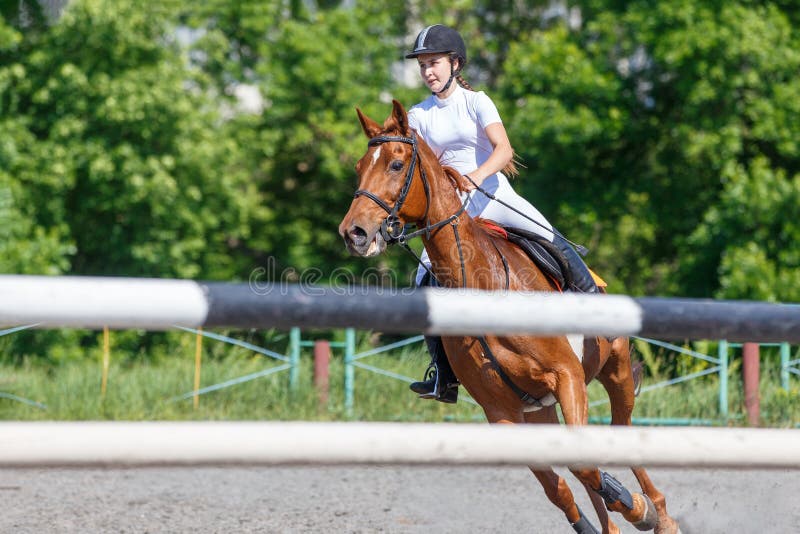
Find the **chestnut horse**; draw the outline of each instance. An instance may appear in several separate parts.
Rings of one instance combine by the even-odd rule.
[[[394,100],[392,113],[382,126],[357,110],[363,130],[370,140],[366,154],[355,164],[360,183],[354,199],[338,230],[352,254],[367,257],[382,253],[388,244],[419,234],[428,252],[439,285],[494,290],[553,291],[554,287],[521,249],[470,217],[458,193],[468,190],[466,179],[453,169],[441,166],[431,149],[409,127],[406,113],[400,103]],[[597,337],[584,340],[584,357],[581,362],[565,337],[498,336],[443,337],[445,351],[458,380],[483,409],[489,423],[559,423],[555,404],[539,403],[532,412],[529,400],[555,396],[567,425],[586,425],[588,421],[587,382],[596,377],[607,391],[610,400],[613,425],[630,425],[635,393],[628,338]],[[668,515],[664,496],[655,488],[644,469],[637,467],[631,468],[644,494],[629,492],[618,480],[594,467],[570,470],[587,489],[605,533],[620,532],[605,509],[619,513],[639,529],[667,533],[679,532],[678,523]],[[531,469],[551,501],[562,511],[578,533],[598,532],[578,508],[566,481],[551,469]],[[415,224],[420,230],[409,236],[402,235],[406,224]]]

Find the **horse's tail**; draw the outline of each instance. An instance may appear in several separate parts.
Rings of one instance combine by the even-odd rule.
[[[634,390],[634,396],[638,397],[641,391],[644,368],[643,361],[634,361],[633,357],[636,351],[634,344],[630,344],[631,367]]]

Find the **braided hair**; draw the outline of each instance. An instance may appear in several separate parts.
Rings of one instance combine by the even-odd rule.
[[[465,89],[474,92],[474,90],[471,86],[463,77],[460,73],[458,74],[457,74],[455,78],[459,85]]]

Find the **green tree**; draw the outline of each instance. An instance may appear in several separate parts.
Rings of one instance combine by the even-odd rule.
[[[719,202],[706,212],[703,222],[688,239],[688,245],[702,251],[722,250],[718,263],[719,288],[714,296],[721,298],[732,298],[788,302],[800,302],[800,227],[800,173],[788,178],[785,169],[773,168],[764,156],[753,159],[747,166],[733,165],[724,172],[724,183]]]
[[[740,297],[788,293],[775,285],[769,292],[745,289],[744,278],[762,284],[736,270],[746,265],[763,280],[787,278],[773,273],[796,271],[794,222],[785,217],[799,163],[791,125],[797,122],[798,36],[787,13],[774,3],[618,2],[582,2],[584,24],[578,31],[559,24],[534,31],[511,46],[500,87],[514,139],[529,169],[521,188],[565,231],[594,246],[593,258],[615,283],[611,288],[637,293]],[[756,223],[736,223],[729,214],[734,211],[777,214],[766,220],[770,241],[755,240],[748,233]],[[750,193],[768,183],[781,193],[762,198],[738,194],[749,189],[743,183],[750,183]],[[742,256],[753,253],[754,261],[747,263]],[[728,184],[736,176],[738,185]]]
[[[41,200],[32,195],[18,175],[35,175],[39,159],[47,153],[28,149],[36,145],[36,140],[27,127],[28,121],[12,112],[19,99],[19,95],[14,93],[13,88],[19,84],[26,74],[25,66],[13,59],[22,39],[21,33],[0,18],[0,54],[5,60],[0,68],[0,131],[4,132],[0,146],[0,272],[58,274],[68,267],[68,255],[75,250],[70,242],[66,225],[42,225],[37,222],[36,213]]]
[[[199,65],[212,76],[219,94],[232,94],[239,83],[256,85],[265,105],[258,115],[239,114],[228,122],[226,131],[248,151],[244,163],[268,206],[276,208],[244,245],[258,265],[273,257],[279,270],[319,268],[323,277],[344,266],[358,273],[369,267],[385,270],[400,261],[409,270],[408,260],[398,254],[372,261],[348,259],[336,230],[356,187],[353,165],[367,148],[355,112],[356,106],[378,116],[387,114],[393,82],[390,65],[401,57],[398,45],[398,11],[359,3],[354,6],[341,6],[338,2],[293,4],[287,13],[275,3],[246,2],[233,6],[222,2],[187,19],[200,36],[195,46]]]
[[[19,133],[5,165],[21,196],[14,196],[15,206],[29,216],[40,235],[55,235],[58,242],[70,246],[60,258],[67,258],[70,273],[225,278],[246,274],[230,253],[231,244],[249,235],[249,220],[258,207],[258,196],[245,174],[235,168],[240,159],[237,144],[216,137],[216,129],[221,120],[216,104],[198,86],[176,39],[169,8],[142,8],[137,2],[72,1],[57,24],[43,30],[20,28],[23,38],[13,49],[4,49],[10,67],[3,69],[3,116],[17,125]]]
[[[242,167],[242,152],[235,140],[220,135],[224,108],[203,87],[203,74],[190,66],[187,54],[177,39],[175,3],[160,4],[157,8],[131,1],[74,0],[54,24],[32,24],[13,14],[0,25],[0,123],[4,134],[0,146],[0,218],[4,224],[0,228],[0,271],[35,274],[89,274],[221,279],[246,278],[252,268],[250,261],[235,253],[238,243],[248,238],[264,208],[257,188]],[[86,354],[82,347],[97,345],[95,334],[72,330],[17,334],[3,343],[11,343],[7,353],[18,359],[30,354],[57,360]],[[130,332],[115,344],[124,352],[137,355],[142,348],[164,341],[162,336]]]
[[[797,265],[793,217],[799,159],[793,132],[798,121],[798,15],[791,2],[666,2],[591,0],[560,6],[536,2],[391,2],[383,5],[337,1],[168,2],[155,7],[127,1],[75,0],[58,23],[49,28],[40,12],[23,24],[12,6],[4,6],[0,38],[0,116],[6,135],[0,147],[0,217],[15,223],[5,228],[3,268],[8,271],[137,274],[224,278],[243,277],[273,257],[279,269],[320,267],[323,277],[338,267],[412,270],[412,262],[399,253],[372,261],[347,259],[335,229],[355,187],[353,165],[366,147],[353,111],[356,105],[378,119],[386,115],[392,96],[410,105],[425,96],[423,89],[403,87],[393,73],[419,27],[439,21],[459,28],[471,49],[467,77],[489,92],[501,109],[514,145],[527,168],[515,186],[569,236],[590,246],[589,263],[612,282],[612,290],[644,294],[770,298],[796,298],[787,289]],[[241,90],[258,91],[260,108],[242,110]]]

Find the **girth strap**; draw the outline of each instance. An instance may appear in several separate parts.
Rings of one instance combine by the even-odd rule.
[[[541,408],[545,406],[540,400],[531,396],[515,384],[502,368],[491,350],[484,336],[481,336],[476,338],[483,349],[485,358],[489,361],[493,368],[504,382],[520,399],[523,403],[533,407]]]
[[[500,257],[504,268],[506,281],[505,285],[505,289],[508,290],[510,289],[510,272],[508,263],[506,259],[499,249],[494,241],[491,242]]]

